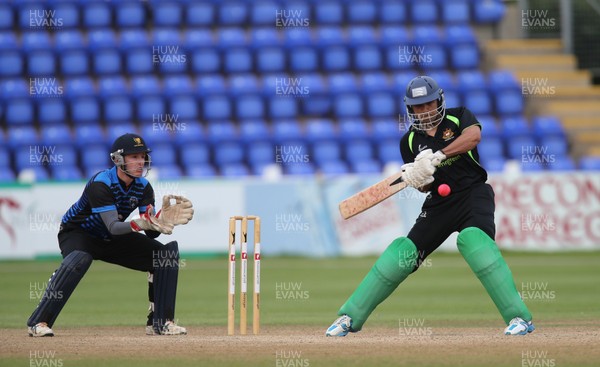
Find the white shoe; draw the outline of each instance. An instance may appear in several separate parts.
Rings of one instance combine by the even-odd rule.
[[[54,336],[54,333],[52,329],[48,327],[47,323],[45,322],[41,322],[31,327],[28,327],[28,332],[30,337],[50,337]]]
[[[187,332],[186,328],[177,325],[173,322],[171,321],[167,321],[163,327],[162,332],[161,330],[161,335],[185,335],[188,333]]]
[[[351,327],[352,323],[352,319],[347,315],[343,315],[334,321],[332,325],[327,329],[325,335],[328,336],[336,336],[341,337],[345,336],[352,331]]]
[[[506,328],[504,332],[505,335],[525,335],[534,331],[535,327],[531,321],[528,322],[519,317],[516,317],[511,320],[509,324]]]

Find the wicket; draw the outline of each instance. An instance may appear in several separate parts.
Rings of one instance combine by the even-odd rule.
[[[236,281],[235,277],[236,271],[236,228],[237,221],[241,221],[241,241],[240,250],[241,263],[240,276],[241,280],[240,291],[240,334],[247,335],[247,243],[248,221],[254,221],[254,266],[253,270],[254,274],[253,299],[253,335],[259,334],[260,318],[260,216],[232,216],[229,220],[229,273],[228,296],[228,335],[234,335],[235,323],[235,301]]]

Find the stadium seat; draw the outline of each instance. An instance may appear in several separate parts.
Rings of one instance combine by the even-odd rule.
[[[185,146],[189,144],[202,143],[206,143],[207,139],[206,133],[204,127],[199,123],[195,121],[185,121],[185,130],[179,132],[174,136],[175,144],[179,146]]]
[[[342,141],[346,141],[356,139],[366,139],[370,138],[370,132],[367,123],[364,119],[360,118],[354,119],[342,119],[339,123],[339,136]]]
[[[596,156],[585,156],[580,159],[579,164],[580,169],[584,171],[600,171],[600,157]]]
[[[210,74],[206,75],[202,75],[197,77],[195,82],[196,88],[196,93],[199,95],[203,95],[220,94],[225,93],[227,88],[225,80],[222,75],[214,74]]]
[[[319,63],[318,58],[317,51],[311,47],[288,48],[287,55],[289,62],[289,66],[292,72],[300,72],[317,71]]]
[[[107,142],[113,142],[119,137],[125,134],[129,133],[133,133],[137,134],[138,132],[136,127],[131,123],[123,122],[119,124],[107,125],[106,130]]]
[[[370,93],[366,95],[367,116],[372,118],[373,117],[383,117],[381,118],[396,116],[397,114],[396,103],[393,94],[385,92],[376,92],[374,93]]]
[[[336,25],[341,24],[344,20],[344,11],[341,2],[333,1],[319,2],[319,6],[313,8],[315,12],[314,15],[316,23],[322,25],[326,25],[331,24]]]
[[[275,159],[275,148],[270,143],[266,142],[258,142],[256,143],[252,143],[248,145],[247,150],[246,156],[248,161],[251,166],[270,164],[274,163]]]
[[[556,155],[551,158],[554,158],[552,162],[548,162],[545,166],[548,170],[553,171],[572,171],[576,170],[576,166],[574,160],[570,156],[566,155]]]
[[[173,75],[163,78],[163,94],[170,96],[185,95],[189,95],[193,93],[194,86],[191,78],[186,75]]]
[[[274,121],[272,126],[273,136],[277,143],[298,139],[304,137],[304,134],[300,125],[297,120],[291,119],[281,120]]]
[[[393,139],[387,139],[375,143],[378,153],[378,157],[382,164],[386,164],[392,162],[402,162],[402,157],[400,153],[399,140]]]
[[[204,118],[207,120],[224,120],[232,118],[232,109],[231,102],[227,96],[223,95],[211,95],[204,98],[203,103]]]
[[[40,130],[40,140],[41,144],[50,145],[56,145],[71,144],[73,141],[71,132],[68,126],[61,122],[50,125],[43,126]]]
[[[452,68],[459,70],[469,70],[479,68],[480,58],[479,50],[477,46],[478,45],[465,43],[466,44],[461,44],[451,47],[450,46],[448,50],[450,54],[450,64]]]
[[[555,136],[544,136],[538,140],[540,144],[541,149],[546,150],[548,154],[559,156],[567,156],[569,152],[568,151],[568,144],[567,140],[563,137]]]
[[[407,20],[407,3],[403,1],[397,0],[393,0],[389,1],[386,1],[379,4],[379,8],[378,15],[380,22],[386,24],[404,24]]]
[[[191,71],[195,73],[215,73],[220,71],[221,65],[221,58],[217,50],[210,48],[209,47],[196,49],[191,52]]]
[[[167,107],[165,98],[159,95],[153,94],[143,95],[137,98],[136,103],[136,116],[139,121],[153,121],[159,116],[164,116],[167,112]],[[153,90],[148,92],[154,92]]]
[[[162,116],[153,120],[151,123],[147,122],[140,123],[140,134],[144,139],[147,145],[151,148],[158,144],[173,143],[173,136],[186,130],[187,123],[183,122],[167,122],[171,120],[168,116],[162,117]]]
[[[16,180],[16,178],[14,172],[8,167],[5,169],[0,170],[0,182],[12,182]]]
[[[337,73],[335,74],[330,74],[329,76],[328,83],[329,89],[331,93],[336,94],[342,92],[346,93],[359,91],[359,88],[357,82],[353,73]]]
[[[487,138],[501,138],[501,130],[496,122],[495,118],[491,116],[481,115],[476,117],[479,122],[480,122],[481,126],[481,136],[483,141],[486,141]]]
[[[293,118],[298,115],[298,104],[294,97],[282,97],[280,98],[271,98],[268,100],[269,106],[269,117],[276,120],[280,119],[284,119]]]
[[[346,3],[347,9],[347,22],[351,24],[359,24],[363,23],[372,24],[377,21],[377,12],[379,4],[368,1],[361,0],[363,1],[358,1]]]
[[[300,176],[314,175],[315,173],[315,169],[313,165],[307,162],[308,163],[301,163],[285,165],[284,170],[285,174],[289,175]]]
[[[186,22],[188,26],[193,27],[211,27],[215,22],[215,8],[214,4],[207,2],[203,2],[199,3],[190,3],[185,13],[186,17]]]
[[[214,160],[217,165],[221,167],[224,165],[236,163],[241,163],[244,158],[244,152],[243,148],[240,143],[234,142],[227,142],[218,144],[213,147],[214,156]]]
[[[103,116],[107,124],[119,123],[122,122],[131,121],[134,115],[134,111],[132,103],[130,99],[127,95],[123,94],[121,95],[116,95],[110,96],[105,98],[103,102]]]
[[[442,22],[446,24],[463,23],[468,23],[470,20],[470,0],[447,0],[440,2],[441,8],[441,18]]]
[[[249,176],[250,172],[248,168],[245,164],[241,163],[235,163],[231,164],[227,164],[221,167],[220,166],[221,175],[226,178],[237,178]]]
[[[112,163],[110,160],[110,154],[109,150],[106,146],[102,145],[88,145],[82,146],[80,148],[81,163],[83,168],[92,167],[99,167],[108,168]]]
[[[161,180],[178,180],[182,178],[183,174],[183,173],[180,167],[176,165],[169,165],[165,166],[157,166],[153,168],[158,172],[158,178]]]
[[[350,164],[352,171],[357,174],[378,174],[382,172],[382,167],[380,163],[376,160],[372,159],[368,159],[366,160],[351,161]]]
[[[376,119],[372,121],[371,128],[371,136],[374,143],[378,145],[379,141],[390,139],[397,139],[395,143],[398,143],[401,136],[400,131],[398,124],[398,121],[393,118],[388,119]]]
[[[414,23],[418,24],[421,23],[434,23],[439,20],[438,11],[435,0],[421,0],[417,1],[411,2],[411,9],[410,7],[411,15],[410,20]]]
[[[501,172],[505,169],[504,168],[506,162],[505,159],[501,158],[490,158],[492,159],[484,160],[482,159],[481,163],[488,173],[497,172]]]
[[[476,115],[489,115],[493,113],[492,101],[486,90],[476,90],[464,93],[464,105]]]
[[[516,137],[527,136],[531,136],[531,131],[530,127],[525,118],[521,117],[511,117],[509,118],[505,118],[501,120],[501,125],[503,138],[508,141]]]
[[[335,176],[347,174],[350,172],[346,163],[340,160],[341,161],[326,161],[321,165],[319,166],[319,170],[323,175],[328,176]]]
[[[152,164],[158,166],[172,166],[177,164],[177,158],[175,149],[173,145],[168,143],[161,144],[156,144],[151,147],[152,151],[151,155],[152,159]]]
[[[255,66],[258,72],[260,73],[281,72],[285,70],[286,66],[286,55],[284,49],[280,47],[265,46],[263,47],[257,47],[255,50]]]
[[[349,69],[351,65],[351,60],[349,51],[346,47],[342,46],[323,46],[322,49],[322,66],[325,71],[332,72],[341,71],[345,71]]]
[[[517,81],[513,73],[509,70],[501,69],[490,71],[488,75],[488,89],[495,92],[499,90],[508,89],[512,89],[520,91],[521,85]]]
[[[246,33],[243,28],[237,27],[225,27],[217,31],[217,41],[219,46],[223,49],[228,49],[234,47],[242,47],[247,46],[247,37]]]
[[[488,162],[493,159],[503,159],[504,155],[504,150],[502,142],[500,138],[489,137],[482,141],[482,143],[477,146],[477,150],[480,156],[482,161]]]
[[[566,137],[565,131],[560,121],[557,117],[553,116],[536,116],[532,118],[532,130],[534,135],[538,138],[550,136],[562,137]]]
[[[497,113],[501,116],[521,116],[524,111],[524,99],[522,94],[519,89],[506,89],[502,90],[496,91],[495,96],[495,109]]]
[[[253,94],[248,94],[236,98],[235,102],[235,109],[237,118],[241,120],[250,119],[261,119],[265,117],[265,110],[264,103],[262,99],[259,95]]]
[[[99,124],[95,123],[90,123],[84,124],[78,123],[74,125],[74,143],[79,147],[84,147],[93,144],[100,144],[98,145],[106,144],[105,134],[102,128]]]
[[[230,121],[220,121],[216,122],[212,122],[208,125],[207,136],[211,143],[216,144],[220,143],[236,141],[238,138],[238,133],[235,125]]]
[[[213,166],[207,163],[208,164],[199,164],[187,166],[185,172],[187,177],[195,179],[202,179],[215,177],[217,173]]]
[[[121,29],[126,28],[144,28],[147,17],[146,10],[144,6],[144,3],[135,1],[127,1],[114,7],[115,15],[115,25]]]
[[[127,73],[136,74],[146,74],[154,71],[154,61],[153,49],[150,45],[150,41],[145,31],[137,29],[121,31],[120,42],[120,50],[124,57],[125,69]]]
[[[85,50],[85,42],[82,33],[76,30],[71,30],[69,31],[60,31],[55,34],[55,48],[59,61],[61,73],[66,76],[82,75],[89,72],[89,64],[88,55]]]
[[[377,92],[384,92],[390,90],[391,85],[388,77],[386,73],[380,72],[368,72],[360,75],[360,84],[361,90],[366,93]]]
[[[0,171],[9,168],[11,165],[11,159],[8,148],[7,148],[3,146],[1,147],[0,148]]]
[[[33,100],[26,98],[19,97],[17,98],[12,98],[7,100],[5,107],[6,108],[5,115],[5,120],[8,125],[28,125],[33,124],[34,120],[34,107]]]
[[[235,74],[229,78],[229,94],[235,97],[251,94],[256,94],[256,92],[260,90],[259,82],[255,75],[248,73],[241,74]]]
[[[348,118],[359,117],[363,115],[363,107],[362,100],[359,93],[345,93],[343,94],[338,94],[334,99],[334,113],[336,117],[343,118]]]
[[[92,55],[92,66],[94,73],[102,75],[116,74],[122,71],[121,57],[117,49],[117,44],[116,37],[113,31],[107,30],[97,30],[89,33],[88,37],[89,41],[88,48]]]
[[[50,180],[50,176],[49,176],[48,172],[44,166],[30,166],[32,167],[27,167],[25,170],[31,171],[33,174],[35,182],[46,182]],[[18,171],[17,175],[19,176],[23,174],[25,172],[21,171]]]
[[[457,72],[456,77],[457,81],[456,85],[457,85],[461,92],[464,92],[476,90],[485,90],[488,84],[486,78],[482,72],[478,70],[466,70]]]
[[[435,25],[430,25],[417,25],[413,28],[412,33],[412,42],[415,46],[419,46],[435,44],[439,44],[441,45],[444,41],[444,35],[440,29]]]
[[[333,140],[337,138],[337,131],[333,121],[326,119],[311,119],[306,121],[305,128],[306,126],[306,133],[305,138],[311,143],[317,143],[323,141],[329,140]]]
[[[378,47],[374,45],[362,45],[360,46],[356,46],[353,50],[353,63],[355,70],[362,71],[367,71],[380,70],[383,66],[383,60],[382,55]]]
[[[347,142],[344,146],[344,155],[347,161],[351,163],[356,162],[363,160],[369,160],[374,157],[373,148],[370,142],[366,140],[355,140]]]
[[[495,23],[499,21],[503,18],[505,11],[505,6],[501,0],[489,0],[487,1],[477,1],[473,3],[473,10],[474,18],[475,22],[480,23]]]
[[[73,165],[67,166],[69,165],[61,165],[57,166],[50,166],[52,180],[62,182],[74,181],[78,181],[84,179],[80,170],[77,166]]]
[[[2,3],[4,4],[0,4],[0,29],[5,30],[10,30],[14,25],[15,27],[15,19],[13,11],[11,5],[6,3]]]
[[[218,7],[219,11],[218,16],[219,23],[223,26],[243,26],[247,24],[248,18],[248,10],[247,3],[243,1],[230,1],[222,4]]]
[[[110,4],[107,2],[93,2],[82,7],[83,15],[83,26],[87,28],[107,28],[111,27],[112,23],[112,13]]]
[[[196,100],[193,95],[178,95],[171,98],[169,102],[169,108],[170,114],[176,121],[172,121],[175,122],[194,120],[199,117],[198,105]]]
[[[251,5],[250,14],[250,21],[252,25],[259,26],[269,26],[273,25],[274,21],[278,18],[277,12],[283,11],[277,2],[269,1],[259,1]]]
[[[239,124],[240,132],[240,138],[246,143],[251,143],[249,144],[270,141],[271,137],[271,133],[269,127],[265,121],[261,119],[256,119],[250,120],[243,121]]]
[[[179,27],[183,22],[183,20],[181,4],[177,2],[156,2],[152,4],[153,6],[153,20],[154,26],[159,27]]]
[[[507,152],[509,158],[518,160],[524,163],[528,163],[535,162],[538,158],[534,158],[540,153],[540,146],[536,144],[536,141],[532,138],[528,136],[517,136],[507,141]]]

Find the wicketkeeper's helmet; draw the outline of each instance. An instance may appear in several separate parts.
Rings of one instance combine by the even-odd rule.
[[[115,165],[129,176],[133,178],[125,168],[124,156],[130,154],[141,153],[145,153],[146,157],[145,166],[146,172],[142,175],[145,177],[151,168],[151,158],[149,154],[152,151],[147,146],[142,137],[136,134],[128,133],[117,138],[112,145],[110,155],[111,159]]]

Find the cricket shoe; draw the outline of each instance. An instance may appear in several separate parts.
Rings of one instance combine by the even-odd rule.
[[[30,337],[50,337],[54,336],[54,332],[45,322],[41,322],[31,327],[28,327],[28,332]]]
[[[519,317],[517,317],[512,319],[507,327],[504,332],[505,335],[525,335],[534,331],[535,327],[531,321],[528,322]]]
[[[325,335],[328,336],[335,336],[340,337],[347,336],[348,332],[352,332],[351,325],[352,327],[352,320],[348,315],[343,315],[334,321],[332,325],[327,329]]]

